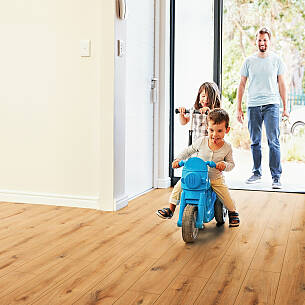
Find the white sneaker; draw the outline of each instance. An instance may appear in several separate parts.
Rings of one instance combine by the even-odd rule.
[[[282,187],[282,185],[279,179],[278,178],[274,178],[273,180],[272,187],[274,189],[281,189]]]
[[[253,174],[251,177],[246,180],[247,185],[248,184],[252,184],[256,183],[261,182],[260,179],[261,181],[261,176]]]

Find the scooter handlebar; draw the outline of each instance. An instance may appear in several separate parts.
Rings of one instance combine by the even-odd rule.
[[[178,163],[180,167],[184,166],[185,162],[182,160]]]
[[[179,114],[180,112],[178,108],[175,109],[175,114]],[[185,109],[185,113],[190,113],[190,110],[189,109]]]
[[[207,165],[212,168],[216,168],[216,163],[213,161],[206,161]],[[184,160],[180,160],[182,161],[178,161],[180,162],[178,163],[180,167],[184,166],[185,165],[185,161]]]
[[[216,163],[213,161],[206,161],[207,165],[212,168],[216,168]]]
[[[196,114],[200,114],[202,113],[198,110],[194,110],[193,113]],[[176,114],[180,113],[179,109],[177,108],[176,107],[175,112]],[[187,109],[185,110],[185,114],[187,114],[191,112],[189,111],[191,110]],[[207,116],[208,112],[208,111],[206,111],[205,113]]]

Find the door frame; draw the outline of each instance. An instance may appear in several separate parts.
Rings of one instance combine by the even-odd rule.
[[[158,188],[158,180],[159,148],[158,136],[159,132],[159,123],[160,125],[159,118],[159,91],[160,71],[159,67],[160,63],[159,51],[160,33],[160,0],[154,0],[154,59],[153,78],[157,79],[155,93],[155,102],[153,105],[153,125],[154,123],[153,130],[153,180],[152,178],[153,184],[152,188]]]
[[[172,186],[176,184],[180,177],[175,177],[173,168],[171,166],[172,162],[174,159],[174,93],[174,78],[175,44],[175,0],[170,0],[170,113],[169,136],[169,174],[171,181]],[[218,86],[221,93],[222,66],[222,35],[223,13],[223,0],[214,0],[213,8],[214,22],[214,41],[213,64],[213,80]]]
[[[113,193],[113,206],[112,210],[116,211],[126,206],[131,199],[127,193],[126,186],[126,179],[127,164],[125,152],[126,148],[126,89],[127,68],[126,63],[126,56],[124,56],[125,48],[125,44],[123,44],[123,55],[119,57],[119,40],[127,41],[126,25],[128,14],[125,20],[118,17],[118,3],[116,0],[116,8],[117,14],[114,25],[115,31],[115,39],[114,50],[115,54],[114,61],[114,113],[115,111],[113,131],[114,135],[113,149],[114,161],[113,178],[109,179],[113,181],[114,188]],[[157,91],[155,103],[153,109],[153,147],[151,147],[153,159],[152,174],[152,189],[157,187],[156,180],[160,171],[158,167],[158,150],[163,147],[163,143],[159,143],[158,135],[160,119],[159,120],[159,87],[157,83]],[[159,76],[159,54],[158,50],[159,40],[163,33],[159,34],[160,23],[164,21],[159,19],[163,9],[163,3],[159,0],[152,0],[155,8],[154,24],[154,54],[153,75],[151,77],[161,78],[163,82],[163,75]],[[162,97],[163,90],[160,95]],[[163,160],[161,155],[160,159]]]

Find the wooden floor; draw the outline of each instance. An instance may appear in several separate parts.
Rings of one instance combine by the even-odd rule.
[[[130,202],[128,207],[114,213],[75,208],[22,204],[0,203],[0,304],[41,304],[45,305],[62,304],[168,305],[173,304],[190,305],[194,304],[253,305],[286,305],[305,305],[305,196],[300,194],[236,191],[232,191],[241,216],[241,226],[237,228],[229,228],[227,223],[223,228],[217,228],[214,222],[209,223],[200,233],[199,239],[193,244],[186,244],[182,241],[180,228],[176,226],[177,214],[173,220],[162,220],[154,214],[156,209],[166,206],[170,190],[155,190]]]

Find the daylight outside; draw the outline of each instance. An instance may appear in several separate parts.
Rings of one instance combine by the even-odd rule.
[[[250,0],[246,1],[238,0],[224,0],[223,31],[222,99],[224,108],[229,111],[231,119],[231,128],[229,139],[234,148],[234,158],[237,166],[229,177],[234,180],[245,180],[251,175],[252,165],[252,160],[249,135],[247,127],[247,118],[243,124],[238,123],[236,119],[236,108],[237,90],[240,79],[240,69],[245,58],[256,52],[255,39],[255,33],[262,26],[266,26],[272,30],[272,51],[281,56],[286,66],[286,73],[285,77],[288,97],[287,104],[290,114],[289,120],[281,122],[281,153],[283,170],[282,182],[291,185],[302,185],[305,189],[305,92],[304,68],[305,60],[305,1],[297,0]],[[263,174],[266,182],[271,181],[268,163],[269,148],[265,136],[262,144],[263,154]],[[246,90],[243,101],[243,109],[246,117]]]
[[[240,79],[240,69],[245,58],[256,52],[255,39],[255,33],[262,25],[270,28],[272,32],[272,51],[281,56],[286,67],[286,80],[288,100],[288,108],[290,112],[290,119],[281,123],[281,149],[283,173],[281,179],[284,186],[289,185],[290,190],[294,190],[292,186],[299,186],[305,190],[305,92],[304,66],[305,62],[305,0],[223,0],[222,66],[222,106],[229,112],[231,120],[231,129],[228,138],[234,149],[234,158],[236,166],[232,172],[226,173],[228,183],[233,181],[237,186],[244,182],[252,174],[252,159],[249,135],[246,119],[243,125],[236,121],[236,108],[237,90]],[[175,2],[175,63],[174,94],[175,108],[183,106],[189,109],[194,105],[199,86],[204,82],[213,80],[213,51],[214,37],[213,0],[192,0],[187,2],[180,0]],[[174,121],[174,157],[187,146],[189,124],[182,126],[179,122],[179,117],[175,114]],[[268,164],[269,151],[266,136],[262,142],[263,155],[263,180],[266,184],[271,186],[271,177]],[[246,117],[246,91],[243,102],[243,109]],[[175,169],[175,176],[179,178],[182,169]]]
[[[189,109],[194,105],[200,85],[204,82],[213,80],[213,54],[214,32],[213,5],[214,0],[192,0],[188,1],[178,0],[175,3],[175,74],[174,97],[175,108],[182,107]],[[182,126],[179,121],[179,115],[174,115],[174,157],[182,150],[187,147],[188,141],[188,131],[190,124]],[[175,170],[175,177],[181,176],[181,168]]]

